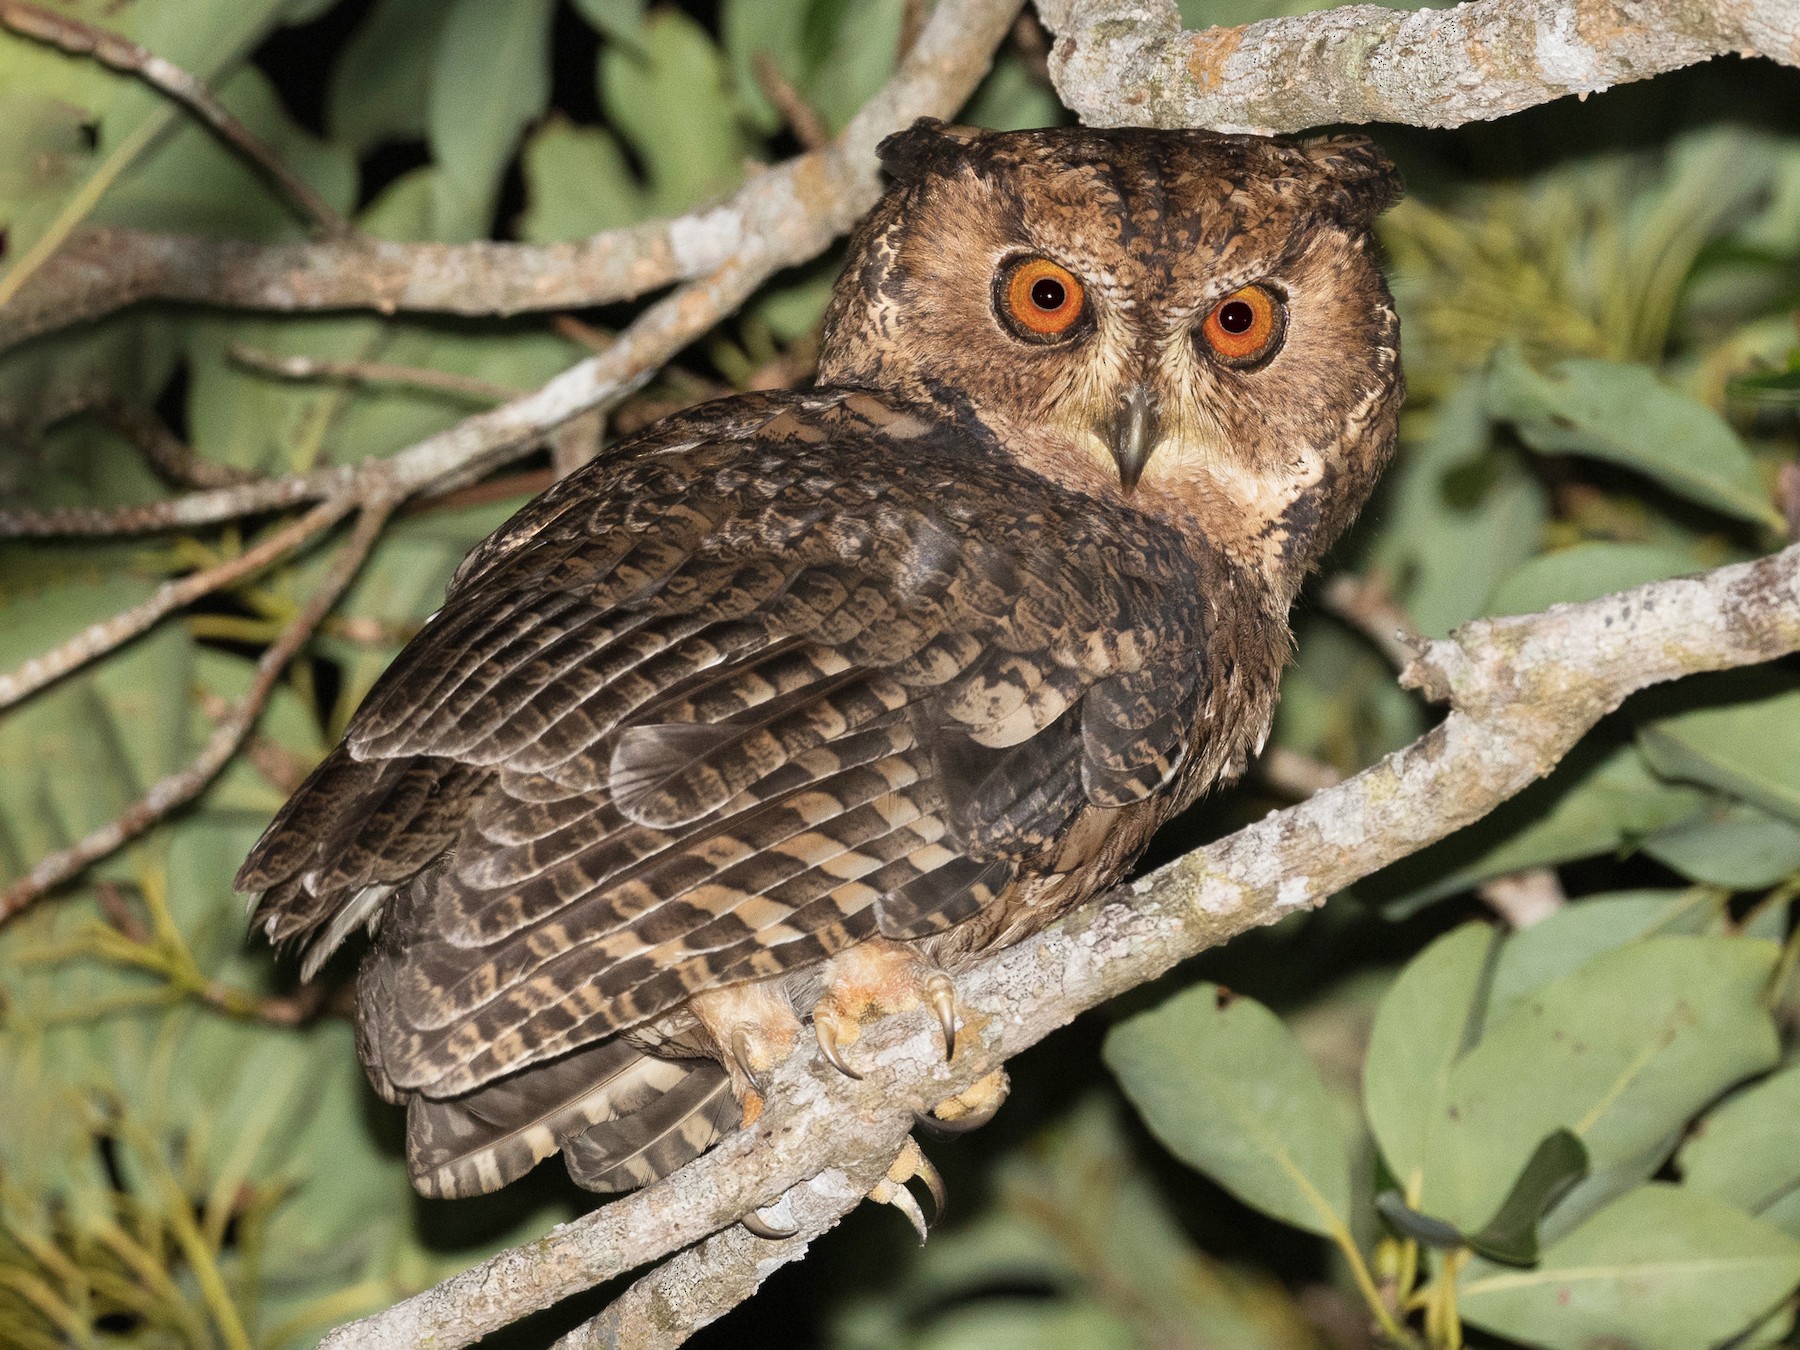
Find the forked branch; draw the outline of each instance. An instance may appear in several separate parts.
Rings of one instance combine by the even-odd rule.
[[[929,1015],[878,1022],[858,1045],[863,1081],[846,1080],[805,1046],[775,1072],[762,1118],[672,1176],[326,1338],[329,1347],[460,1346],[608,1278],[689,1247],[813,1179],[840,1172],[858,1185],[879,1175],[922,1111],[974,1082],[1086,1010],[1157,977],[1179,962],[1251,928],[1318,904],[1357,880],[1479,819],[1553,768],[1599,719],[1641,688],[1691,674],[1764,662],[1800,649],[1800,550],[1800,545],[1768,558],[1529,616],[1477,621],[1423,648],[1403,672],[1402,681],[1451,706],[1443,722],[1412,744],[1346,781],[1162,868],[1025,942],[992,954],[957,978],[965,1018],[954,1063],[943,1063],[941,1035]],[[819,1212],[815,1187],[807,1191],[799,1236],[777,1244],[735,1236],[715,1240],[654,1271],[625,1296],[640,1317],[667,1308],[670,1325],[640,1324],[629,1342],[609,1341],[608,1313],[574,1344],[670,1345],[720,1311],[716,1303],[669,1300],[699,1281],[749,1294],[768,1266],[792,1259],[839,1215]],[[856,1203],[854,1186],[840,1197],[840,1216]]]

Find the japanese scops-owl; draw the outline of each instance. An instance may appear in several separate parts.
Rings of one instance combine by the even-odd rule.
[[[815,389],[733,396],[679,412],[621,442],[523,508],[460,565],[442,608],[400,654],[331,753],[279,814],[238,874],[269,939],[307,942],[306,975],[359,927],[375,934],[358,976],[358,1050],[377,1091],[407,1108],[411,1177],[430,1196],[492,1191],[559,1149],[582,1186],[619,1190],[668,1173],[761,1106],[757,1082],[811,1024],[824,1054],[843,1068],[859,1018],[922,1002],[954,1030],[954,974],[973,957],[1031,934],[1120,878],[1161,823],[1241,768],[1265,737],[1290,638],[1285,615],[1304,575],[1359,508],[1392,450],[1401,395],[1397,321],[1374,257],[1370,221],[1399,191],[1391,163],[1359,137],[1296,142],[1192,132],[1070,129],[983,134],[924,121],[881,147],[893,184],[856,233],[829,308]]]

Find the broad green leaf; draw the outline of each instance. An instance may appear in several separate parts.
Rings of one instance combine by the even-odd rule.
[[[1536,613],[1556,603],[1585,601],[1639,585],[1700,570],[1704,564],[1690,554],[1665,546],[1589,541],[1535,557],[1505,578],[1495,589],[1484,609],[1494,615]]]
[[[751,148],[728,96],[724,60],[700,24],[674,10],[660,10],[647,19],[641,50],[614,44],[603,47],[599,61],[600,96],[609,119],[630,144],[646,168],[649,203],[660,213],[675,213],[730,190],[741,180]]]
[[[1374,561],[1398,586],[1398,597],[1423,634],[1439,636],[1480,613],[1496,578],[1515,570],[1536,552],[1547,509],[1544,491],[1512,454],[1496,449],[1482,402],[1482,382],[1471,377],[1424,414],[1408,417],[1399,461],[1389,473],[1373,509],[1392,523],[1375,544]]]
[[[1349,1144],[1337,1126],[1329,1094],[1297,1043],[1275,1015],[1254,1000],[1233,996],[1215,984],[1200,983],[1159,1007],[1118,1024],[1106,1037],[1104,1059],[1150,1128],[1179,1158],[1204,1172],[1248,1204],[1304,1229],[1328,1235],[1347,1232],[1350,1218]]]
[[[1749,803],[1719,799],[1700,816],[1649,837],[1641,845],[1645,853],[1694,881],[1736,890],[1749,890],[1771,886],[1800,871],[1800,825],[1770,814]]]
[[[1442,1118],[1453,1065],[1478,1033],[1484,970],[1489,960],[1496,930],[1482,923],[1466,923],[1435,941],[1406,965],[1382,1000],[1375,1019],[1364,1064],[1363,1093],[1367,1115],[1387,1166],[1409,1196],[1417,1196],[1431,1133]]]
[[[1655,937],[1601,955],[1514,1006],[1452,1070],[1442,1121],[1430,1135],[1418,1208],[1467,1229],[1487,1221],[1541,1139],[1560,1127],[1582,1138],[1596,1170],[1642,1154],[1730,1084],[1770,1066],[1779,1055],[1775,1031],[1762,997],[1777,950],[1772,943],[1727,938]]]
[[[1800,1065],[1793,1065],[1738,1093],[1702,1119],[1677,1156],[1685,1186],[1754,1214],[1767,1216],[1779,1206],[1783,1217],[1795,1216],[1794,1198],[1800,1191]],[[1800,1238],[1800,1230],[1788,1227],[1789,1234]]]
[[[1460,892],[1488,878],[1516,870],[1629,849],[1643,839],[1696,817],[1708,806],[1708,794],[1686,785],[1669,782],[1651,773],[1638,749],[1604,730],[1590,735],[1544,780],[1526,789],[1486,818],[1380,873],[1373,882],[1361,885],[1358,892],[1379,900],[1389,913],[1405,914],[1439,898]]]
[[[344,46],[327,86],[326,123],[333,136],[363,154],[386,140],[424,138],[435,58],[452,7],[441,0],[377,0]]]
[[[633,223],[648,214],[643,195],[616,139],[600,128],[579,127],[555,115],[527,139],[523,164],[527,203],[520,222],[522,236],[537,243],[579,239],[603,230]]]
[[[157,140],[190,114],[140,80],[12,33],[0,32],[0,118],[18,131],[0,137],[0,225],[8,244],[0,266],[0,306],[10,299],[20,284],[94,208],[103,195]],[[101,22],[207,83],[248,52],[276,21],[284,0],[140,0],[105,15]],[[76,110],[76,125],[94,129],[93,149],[73,152],[68,137],[70,109]],[[94,19],[79,6],[64,5],[76,18]]]
[[[1623,1197],[1545,1251],[1535,1270],[1507,1270],[1477,1259],[1467,1267],[1459,1283],[1458,1304],[1463,1317],[1475,1325],[1546,1350],[1587,1350],[1599,1344],[1619,1343],[1645,1350],[1688,1350],[1717,1344],[1763,1316],[1800,1281],[1800,1242],[1720,1202],[1675,1186],[1653,1182]]]
[[[1467,1244],[1482,1256],[1511,1265],[1532,1265],[1539,1259],[1539,1223],[1546,1211],[1589,1173],[1586,1149],[1578,1137],[1566,1129],[1557,1129],[1539,1143],[1495,1215],[1478,1232],[1470,1235]]]
[[[627,41],[638,41],[646,7],[646,0],[575,0],[575,8],[596,30],[606,37]]]
[[[1704,892],[1680,890],[1645,890],[1608,893],[1581,898],[1525,930],[1508,935],[1501,945],[1493,972],[1486,1014],[1491,1024],[1509,1015],[1519,1003],[1556,980],[1575,972],[1596,956],[1651,934],[1693,935],[1705,932],[1715,914],[1715,905]]]
[[[1736,678],[1730,686],[1743,694],[1729,702],[1695,709],[1645,725],[1639,731],[1639,742],[1650,765],[1663,777],[1701,784],[1751,803],[1786,820],[1800,823],[1800,682],[1770,670]]]
[[[1131,1323],[1097,1301],[1051,1302],[1029,1299],[995,1300],[949,1312],[915,1343],[917,1350],[1139,1350],[1141,1339]]]
[[[504,169],[513,156],[524,128],[543,113],[548,101],[550,81],[548,43],[554,0],[450,0],[436,47],[426,111],[428,137],[441,175],[434,180],[434,207],[439,230],[453,240],[475,239],[488,234]]]
[[[1525,443],[1541,453],[1586,455],[1635,469],[1682,496],[1725,513],[1779,530],[1784,527],[1748,451],[1728,424],[1712,410],[1661,383],[1649,368],[1635,364],[1579,359],[1564,360],[1547,375],[1533,370],[1515,344],[1497,350],[1489,372],[1486,406],[1491,417],[1514,424]]]

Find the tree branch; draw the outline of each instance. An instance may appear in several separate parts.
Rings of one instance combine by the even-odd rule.
[[[392,504],[378,501],[365,506],[350,536],[306,604],[258,660],[249,690],[231,705],[192,762],[162,779],[121,815],[69,847],[41,860],[29,873],[0,892],[0,923],[7,921],[52,888],[68,880],[96,860],[105,857],[196,796],[230,760],[255,723],[288,662],[303,649],[322,620],[350,584],[378,538]]]
[[[0,25],[14,33],[51,45],[71,54],[87,56],[116,71],[135,76],[188,109],[275,185],[316,234],[332,238],[350,235],[350,225],[222,103],[203,82],[184,69],[119,34],[25,0],[0,0]]]
[[[1452,708],[1437,728],[1363,772],[1112,893],[1033,938],[989,955],[957,976],[963,1019],[955,1062],[943,1062],[941,1034],[930,1014],[891,1018],[867,1028],[857,1047],[862,1081],[848,1081],[804,1046],[773,1074],[763,1116],[675,1174],[325,1338],[327,1347],[461,1346],[582,1289],[700,1241],[808,1180],[837,1170],[858,1185],[893,1156],[919,1112],[970,1085],[1085,1010],[1149,981],[1197,952],[1308,906],[1480,818],[1551,769],[1599,719],[1641,688],[1690,674],[1768,661],[1800,648],[1800,546],[1770,557],[1535,615],[1479,620],[1423,648],[1401,679]],[[672,1273],[656,1272],[627,1295],[628,1308],[661,1306],[676,1290],[717,1277],[726,1292],[754,1288],[745,1263],[753,1240],[733,1238],[685,1252]],[[798,1242],[828,1221],[811,1209]],[[717,1316],[715,1304],[681,1303],[695,1315]],[[609,1312],[592,1332],[604,1346]],[[769,1259],[787,1259],[775,1243]]]
[[[1174,0],[1036,0],[1039,13],[1056,38],[1049,64],[1060,98],[1088,124],[1202,127],[1234,132],[1293,132],[1331,123],[1394,122],[1427,127],[1450,127],[1504,116],[1570,94],[1583,96],[1732,52],[1800,65],[1800,0],[1476,0],[1443,10],[1396,11],[1368,3],[1239,26],[1185,32]]]
[[[966,0],[942,5],[935,35],[929,24],[886,85],[832,143],[757,174],[727,202],[677,217],[604,232],[583,241],[546,245],[483,242],[459,245],[400,243],[362,238],[297,245],[270,245],[108,228],[84,229],[39,269],[0,312],[0,351],[35,335],[152,299],[269,310],[369,309],[487,315],[588,307],[630,299],[675,282],[708,277],[750,257],[767,257],[770,272],[809,259],[852,225],[875,200],[881,183],[873,149],[882,137],[924,115],[950,116],[968,98],[990,59],[1023,0]]]

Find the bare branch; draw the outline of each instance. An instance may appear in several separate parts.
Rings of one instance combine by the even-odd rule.
[[[1382,121],[1437,128],[1497,118],[1568,95],[1586,95],[1732,52],[1800,65],[1800,0],[1644,0],[1625,6],[1610,0],[1474,0],[1449,9],[1406,12],[1366,3],[1239,26],[1184,32],[1175,0],[1037,0],[1038,11],[1056,39],[1049,64],[1059,95],[1089,125],[1196,126],[1235,132],[1291,132],[1328,124]]]
[[[854,223],[879,195],[879,169],[872,151],[881,138],[924,115],[948,116],[960,107],[987,68],[998,41],[989,36],[994,24],[1009,25],[1023,0],[944,0],[935,41],[929,25],[888,82],[832,143],[756,175],[729,201],[676,218],[650,221],[566,244],[414,244],[365,239],[283,246],[99,228],[83,230],[41,267],[0,312],[0,350],[38,334],[151,298],[266,310],[366,309],[487,315],[588,307],[633,298],[674,282],[710,276],[751,258],[764,258],[770,271],[811,258]]]
[[[1340,573],[1328,579],[1320,588],[1320,598],[1325,608],[1364,635],[1396,669],[1403,669],[1415,656],[1423,641],[1412,618],[1393,596],[1384,577],[1377,574],[1361,578],[1349,573]]]
[[[855,1176],[837,1168],[828,1168],[791,1189],[771,1216],[796,1230],[793,1237],[767,1242],[736,1224],[673,1256],[639,1280],[595,1318],[559,1339],[552,1350],[671,1350],[751,1296],[778,1267],[804,1257],[812,1242],[857,1206],[882,1174],[882,1164],[874,1163]]]
[[[1767,558],[1535,615],[1481,620],[1423,648],[1402,680],[1453,706],[1443,722],[1422,738],[1354,777],[1138,880],[1032,938],[989,955],[957,976],[964,1019],[955,1062],[943,1062],[940,1035],[930,1014],[891,1018],[867,1028],[859,1045],[864,1079],[852,1083],[802,1047],[772,1075],[764,1115],[671,1177],[485,1262],[381,1313],[337,1329],[323,1345],[359,1349],[464,1345],[559,1299],[699,1241],[806,1180],[836,1169],[859,1182],[892,1157],[920,1111],[970,1085],[1081,1012],[1161,975],[1178,962],[1256,926],[1318,904],[1347,885],[1473,822],[1550,770],[1598,719],[1639,689],[1689,674],[1763,662],[1800,649],[1800,546]],[[737,1257],[693,1255],[672,1276],[653,1275],[651,1289],[737,1266]]]
[[[355,508],[354,500],[339,498],[327,501],[236,556],[216,565],[162,584],[143,602],[92,625],[42,655],[33,657],[12,672],[0,672],[0,711],[58,679],[141,634],[165,616],[203,596],[225,588],[258,571],[318,535]]]
[[[353,531],[311,596],[283,633],[259,658],[250,688],[232,704],[192,762],[155,783],[146,794],[115,819],[68,848],[41,860],[28,874],[0,892],[0,923],[6,922],[46,892],[112,852],[197,796],[236,752],[260,714],[288,662],[305,646],[322,620],[349,585],[378,538],[391,506],[384,500],[365,505]]]
[[[104,66],[137,77],[187,108],[269,179],[317,234],[328,237],[349,236],[351,225],[217,99],[204,83],[180,67],[116,33],[23,0],[0,0],[0,25],[19,35],[52,45],[72,54],[89,56]]]
[[[241,344],[235,344],[228,350],[231,359],[253,370],[288,380],[332,379],[355,382],[396,384],[445,393],[491,405],[518,397],[522,389],[448,371],[371,361],[339,360],[267,352]]]
[[[94,411],[97,416],[136,448],[154,472],[176,485],[205,489],[235,486],[256,480],[259,476],[249,471],[207,461],[199,457],[152,411],[128,406],[108,396],[95,401]]]

